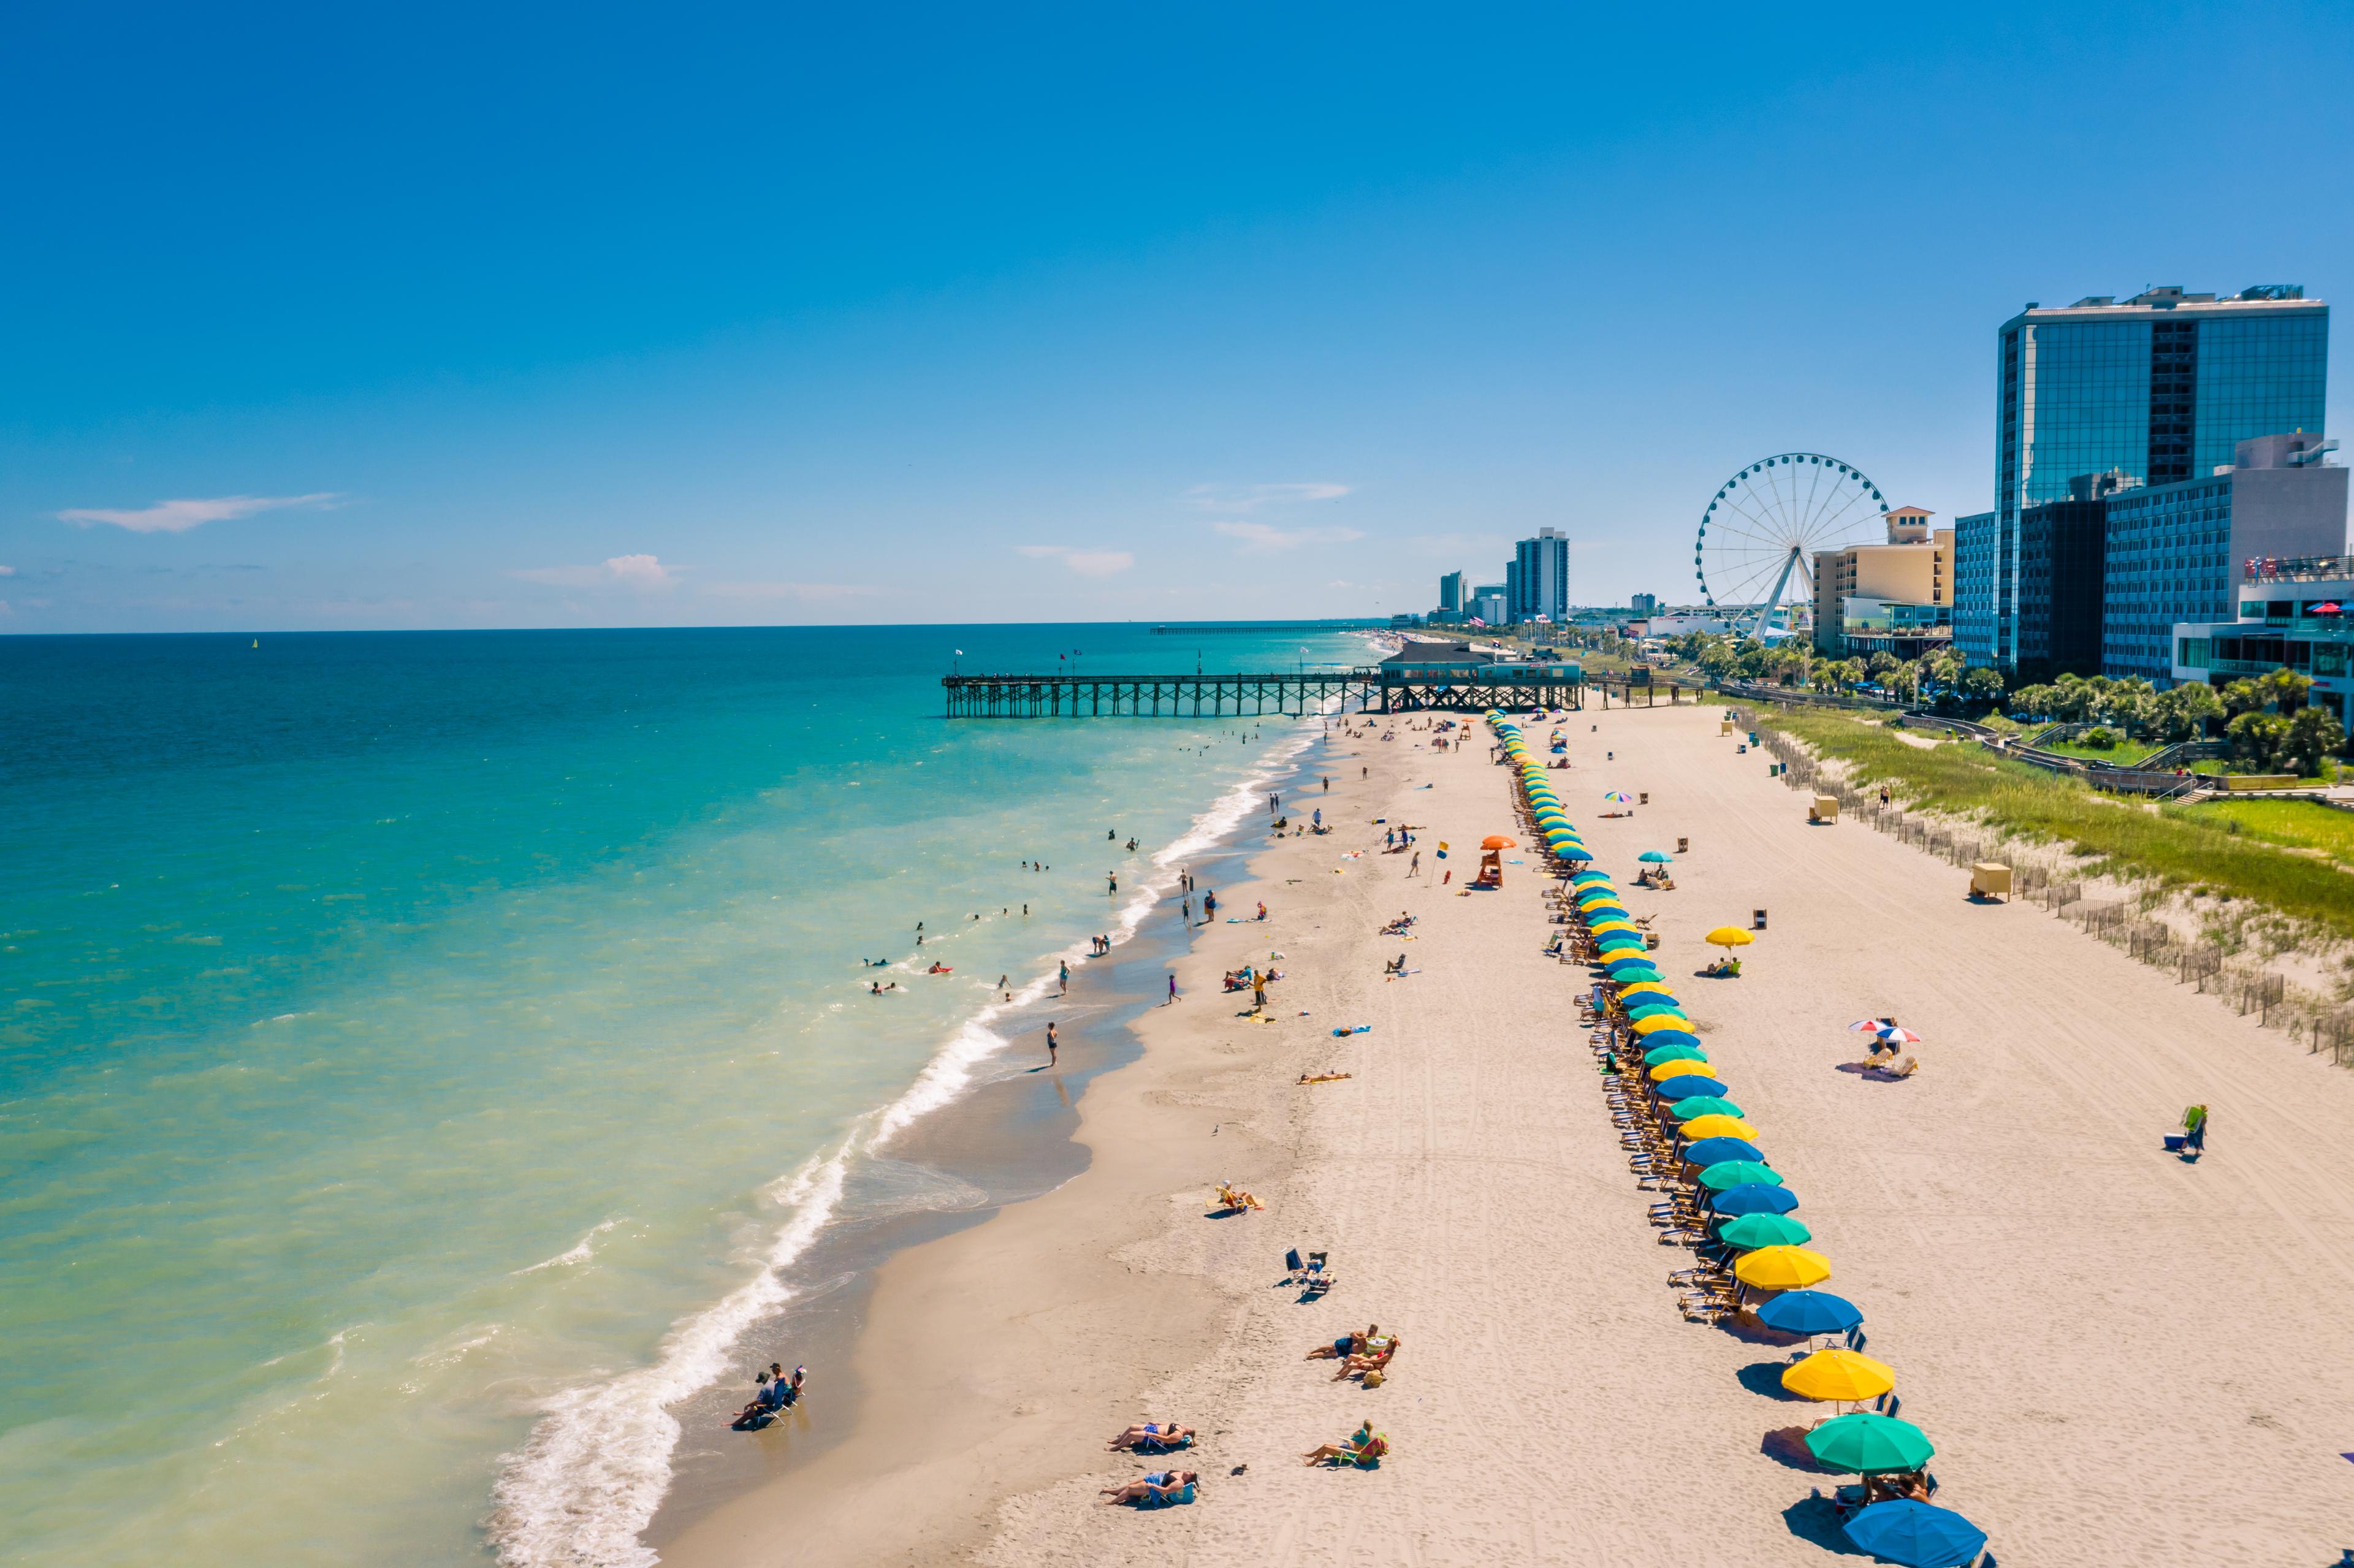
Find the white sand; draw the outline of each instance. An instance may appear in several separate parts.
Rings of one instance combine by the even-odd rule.
[[[1432,759],[1401,736],[1362,747],[1376,777],[1335,789],[1332,838],[1287,842],[1260,859],[1270,927],[1210,927],[1184,975],[1193,1000],[1146,1021],[1147,1059],[1097,1084],[1081,1107],[1096,1166],[1060,1192],[897,1259],[884,1271],[858,1370],[875,1393],[867,1424],[823,1461],[714,1515],[667,1554],[673,1563],[1784,1564],[1819,1562],[1832,1529],[1809,1493],[1840,1478],[1794,1466],[1795,1433],[1823,1410],[1777,1394],[1782,1350],[1680,1319],[1665,1276],[1689,1255],[1659,1245],[1611,1128],[1573,1002],[1585,972],[1550,961],[1533,854],[1500,893],[1460,897],[1402,879],[1404,857],[1337,858],[1379,840],[1363,818],[1405,815],[1454,843],[1458,883],[1482,832],[1510,830],[1509,774],[1472,751]],[[1938,1444],[1939,1501],[1976,1520],[2004,1564],[2329,1563],[2354,1534],[2354,1326],[2353,1078],[2028,905],[1970,906],[1963,873],[1853,823],[1809,829],[1804,803],[1690,707],[1590,714],[1569,726],[1577,766],[1553,778],[1606,870],[1630,881],[1637,851],[1693,840],[1672,894],[1628,893],[1666,938],[1659,957],[1837,1273],[1827,1286],[1863,1308],[1871,1352],[1896,1368],[1903,1412]],[[1148,1467],[1100,1449],[1104,1433],[1147,1414],[1201,1425],[1202,1500],[1150,1514],[1090,1507],[1092,1492]],[[1372,1319],[1405,1336],[1394,1378],[1378,1392],[1338,1384],[1303,1349]],[[1848,1022],[1887,1011],[1926,1037],[1920,1075],[1892,1085],[1838,1072],[1858,1052]],[[1214,974],[1273,947],[1288,954],[1279,1002],[1316,1016],[1271,1027],[1239,1022]],[[1304,1470],[1292,1457],[1373,1415],[1394,1450],[1376,1473]],[[1738,982],[1684,980],[1710,958],[1701,932],[1772,910]],[[1331,1247],[1342,1284],[1315,1306],[1271,1287],[1286,1245]],[[2209,1156],[2189,1168],[2158,1150],[2190,1100],[2213,1107]],[[1260,1192],[1267,1213],[1204,1219],[1211,1185],[1230,1175]],[[1607,788],[1652,793],[1632,821],[1599,820]],[[1424,916],[1410,945],[1373,934],[1402,906]],[[1380,962],[1403,948],[1422,974],[1384,983]],[[1290,1080],[1331,1063],[1358,1076],[1310,1088]],[[1322,1031],[1360,1021],[1374,1032],[1339,1043]]]

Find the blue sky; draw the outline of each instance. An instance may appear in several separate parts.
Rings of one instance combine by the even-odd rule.
[[[1689,593],[1692,527],[1719,482],[1753,459],[1787,449],[1829,451],[1944,518],[1989,503],[1993,329],[2025,301],[2289,281],[2344,302],[2354,229],[2340,187],[2354,126],[2342,80],[2354,13],[2316,6],[2001,11],[1310,8],[249,7],[16,7],[0,26],[0,124],[11,242],[0,249],[0,630],[28,631],[1291,616],[1427,609],[1441,570],[1496,577],[1511,539],[1549,524],[1570,534],[1578,601]]]

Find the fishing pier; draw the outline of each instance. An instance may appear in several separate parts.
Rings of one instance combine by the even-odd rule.
[[[952,674],[942,678],[949,717],[1225,717],[1303,715],[1330,711],[1390,714],[1415,712],[1484,712],[1491,708],[1583,707],[1585,688],[1582,670],[1575,662],[1510,662],[1463,645],[1411,642],[1376,665],[1340,672],[1215,674]]]

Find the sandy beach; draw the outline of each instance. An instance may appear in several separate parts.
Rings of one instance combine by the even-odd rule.
[[[1491,764],[1484,728],[1459,752],[1435,755],[1419,727],[1334,747],[1331,793],[1288,799],[1296,821],[1320,804],[1334,832],[1271,842],[1175,967],[1186,1000],[1143,1017],[1141,1059],[1091,1084],[1078,1107],[1089,1169],[1056,1191],[896,1256],[881,1268],[856,1353],[861,1420],[817,1459],[684,1525],[662,1555],[688,1568],[800,1563],[1804,1563],[1845,1552],[1795,1434],[1824,1411],[1779,1392],[1784,1347],[1681,1319],[1667,1277],[1689,1255],[1661,1244],[1614,1132],[1575,1006],[1588,973],[1549,958],[1541,857],[1515,851],[1500,892],[1461,895],[1480,835],[1515,830],[1509,772]],[[1592,849],[1664,939],[1657,956],[1835,1271],[1828,1286],[1862,1307],[1871,1353],[1895,1367],[1903,1412],[1937,1443],[1938,1502],[1970,1516],[2004,1564],[2328,1563],[2354,1538],[2354,1378],[2343,1308],[2354,1278],[2354,1180],[2344,1162],[2354,1078],[2027,904],[1973,906],[1955,868],[1853,823],[1809,828],[1803,801],[1718,735],[1715,707],[1593,712],[1565,725],[1575,767],[1552,776]],[[1378,1391],[1340,1383],[1304,1350],[1372,1320],[1402,1337],[1394,1376]],[[1925,1037],[1917,1076],[1888,1084],[1839,1070],[1860,1054],[1849,1022],[1891,1012]],[[1148,1513],[1094,1506],[1096,1489],[1173,1463],[1203,1472],[1197,1503]],[[1108,1434],[1148,1416],[1197,1426],[1203,1441],[1175,1462],[1105,1453]],[[1372,1418],[1393,1449],[1378,1471],[1304,1469],[1296,1456]],[[1701,933],[1770,911],[1738,981],[1687,979],[1712,957]],[[1330,1249],[1339,1286],[1315,1303],[1276,1287],[1286,1247]],[[1277,951],[1284,971],[1265,1024],[1217,977]],[[2192,1167],[2159,1144],[2192,1100],[2213,1107],[2208,1157]],[[1690,838],[1672,893],[1633,889],[1634,855]],[[1423,874],[1382,851],[1380,819],[1417,825]],[[1256,1191],[1265,1213],[1210,1218],[1221,1179]],[[1649,792],[1633,818],[1603,821],[1601,794]],[[1412,942],[1377,934],[1402,909],[1418,916]]]

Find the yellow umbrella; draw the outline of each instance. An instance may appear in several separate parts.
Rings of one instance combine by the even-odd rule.
[[[1682,1123],[1680,1131],[1684,1138],[1693,1141],[1714,1137],[1732,1137],[1753,1142],[1759,1135],[1755,1127],[1741,1118],[1722,1115],[1709,1115],[1692,1118]]]
[[[1748,1253],[1735,1264],[1734,1274],[1743,1283],[1762,1288],[1780,1290],[1807,1288],[1829,1277],[1831,1271],[1827,1260],[1812,1250],[1797,1245],[1769,1245]]]
[[[1638,931],[1639,927],[1628,921],[1611,920],[1598,923],[1588,927],[1589,931],[1595,934],[1599,934],[1614,930]]]
[[[1663,1082],[1668,1078],[1681,1075],[1699,1075],[1713,1078],[1722,1077],[1716,1069],[1706,1062],[1688,1059],[1660,1063],[1648,1069],[1648,1075],[1652,1082]]]
[[[1623,986],[1617,993],[1622,1001],[1629,996],[1647,992],[1659,994],[1666,997],[1671,1001],[1675,1000],[1673,993],[1663,983],[1657,981],[1640,981]]]
[[[1730,948],[1734,947],[1751,944],[1755,940],[1752,932],[1739,927],[1724,927],[1710,931],[1704,938],[1708,943]]]
[[[1783,1387],[1808,1399],[1829,1402],[1860,1402],[1872,1399],[1894,1388],[1893,1369],[1872,1358],[1841,1349],[1827,1349],[1812,1353],[1782,1373]]]
[[[1647,1034],[1662,1030],[1689,1031],[1689,1020],[1659,1013],[1634,1021],[1633,1028],[1638,1034]]]
[[[1596,892],[1577,899],[1577,906],[1582,910],[1602,906],[1614,905],[1618,904],[1618,895],[1614,892]]]

